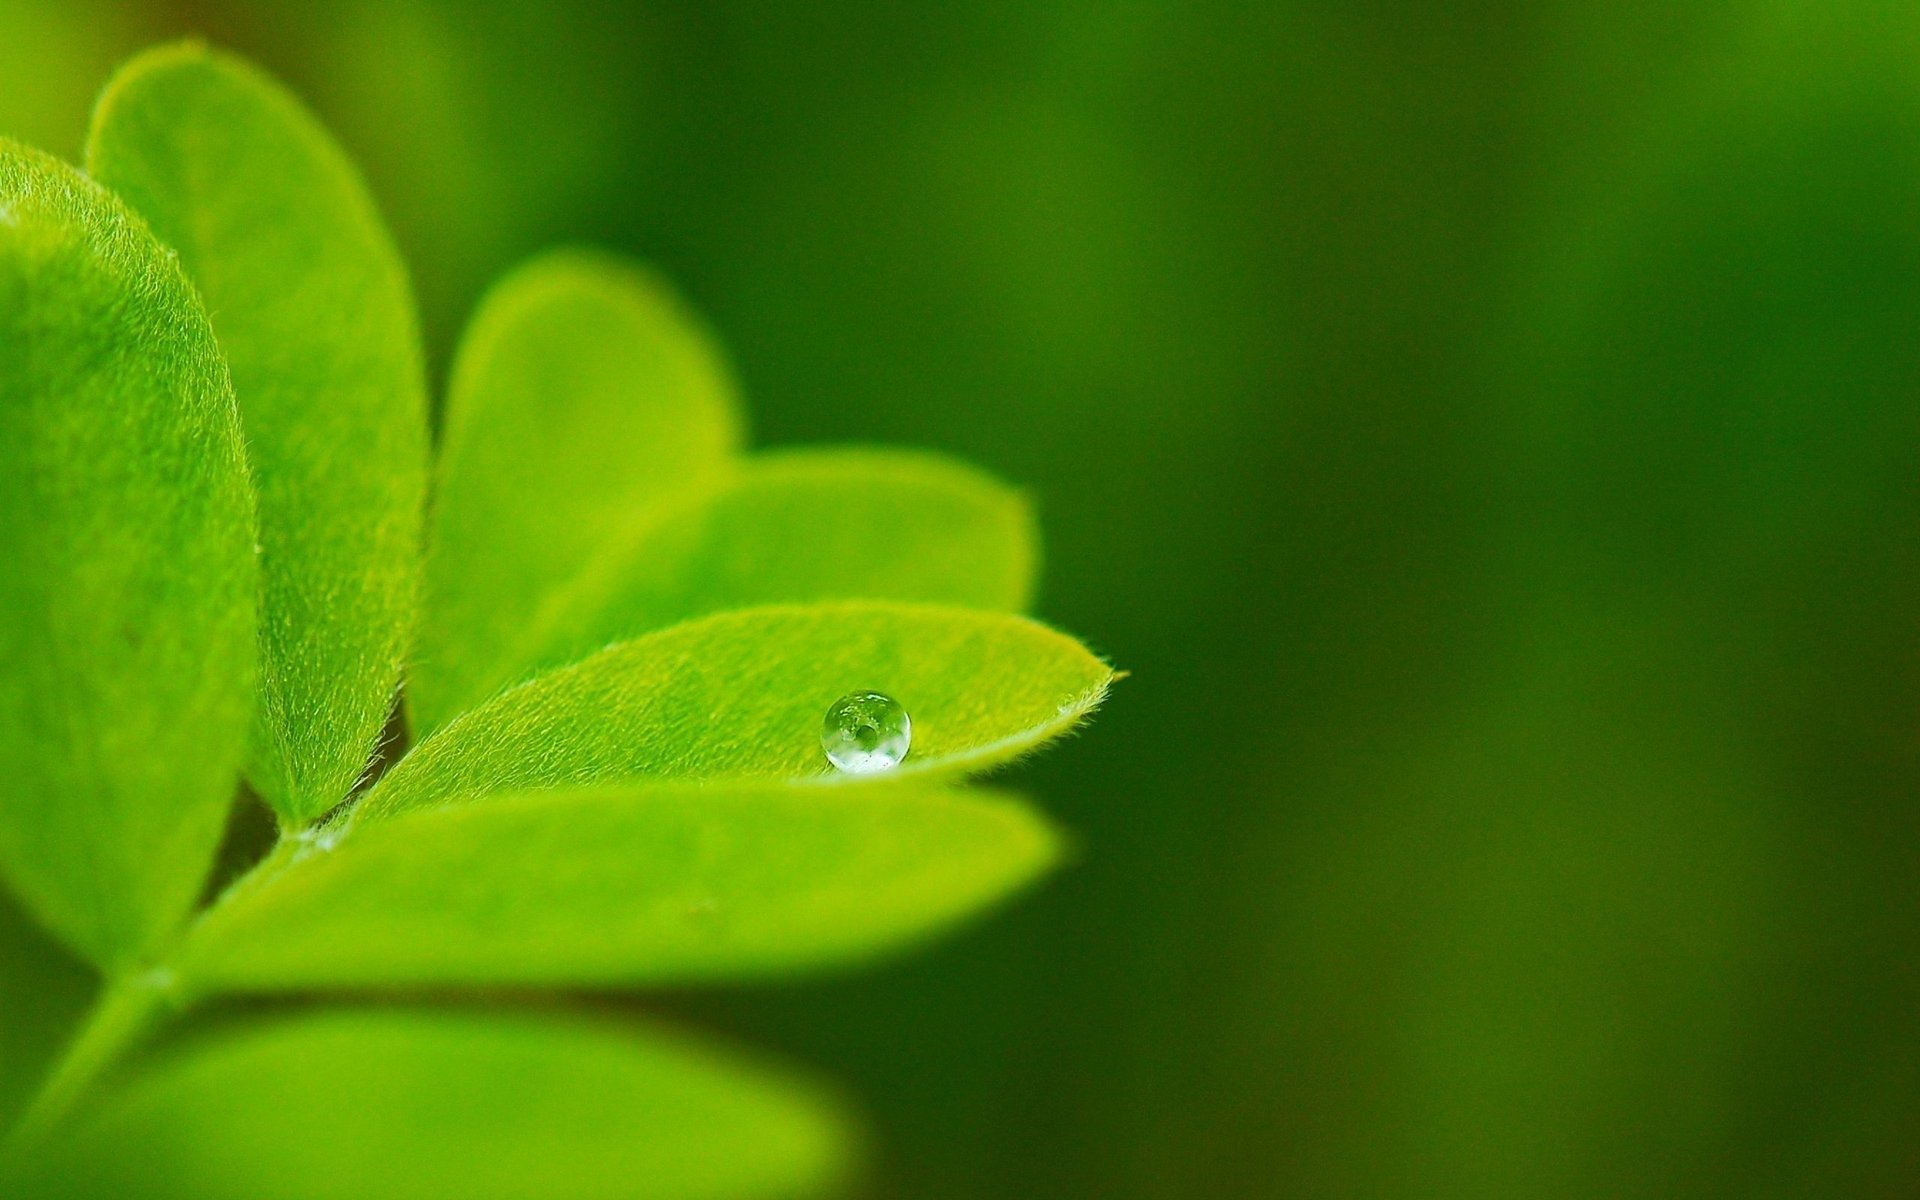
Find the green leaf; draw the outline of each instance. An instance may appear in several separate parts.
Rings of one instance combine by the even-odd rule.
[[[746,1200],[814,1194],[842,1174],[848,1138],[830,1105],[807,1086],[676,1035],[581,1022],[374,1009],[320,1012],[224,1034],[157,1064],[117,1089],[48,1148],[6,1194],[81,1200],[543,1200]]]
[[[414,617],[426,468],[425,390],[416,322],[403,267],[365,189],[348,159],[298,101],[252,67],[190,44],[150,51],[125,66],[110,83],[95,114],[88,154],[90,172],[125,197],[179,253],[206,302],[232,373],[258,492],[262,556],[261,689],[250,768],[254,785],[286,821],[303,823],[339,803],[364,771],[392,705]]]
[[[67,165],[0,141],[0,780],[0,866],[27,906],[67,943],[100,965],[120,966],[149,948],[194,902],[219,840],[242,758],[253,676],[254,555],[251,505],[232,393],[204,312],[173,258],[119,201]]]
[[[712,494],[695,494],[667,510],[632,543],[604,556],[533,623],[524,652],[510,657],[509,671],[568,664],[603,646],[708,613],[759,605],[843,599],[887,599],[1018,612],[1030,601],[1038,558],[1038,532],[1030,508],[1020,493],[972,467],[933,454],[867,449],[784,451],[749,459],[741,473]]]
[[[50,940],[9,897],[0,894],[0,1128],[9,1128],[51,1067],[62,1044],[81,1019],[97,986],[93,971],[70,956]]]
[[[416,733],[429,731],[514,680],[506,651],[519,646],[524,628],[558,590],[572,583],[606,547],[628,542],[658,505],[686,489],[709,486],[728,470],[741,435],[733,384],[709,336],[660,281],[638,268],[599,254],[566,250],[537,259],[500,281],[484,300],[461,346],[453,371],[430,530],[423,625],[406,697]]]
[[[235,893],[200,924],[179,962],[187,987],[217,990],[458,983],[655,984],[773,974],[864,958],[942,929],[1031,880],[1057,855],[1054,834],[1032,811],[1017,803],[886,784],[834,789],[655,786],[544,791],[422,811],[358,828],[332,850],[313,852],[257,886]]]
[[[838,779],[820,748],[821,725],[828,706],[847,692],[876,689],[903,703],[913,720],[913,748],[893,777],[981,771],[1033,748],[1073,727],[1102,700],[1113,673],[1075,640],[1022,617],[879,601],[745,609],[689,622],[620,645],[511,689],[427,739],[395,766],[354,812],[373,818],[501,791],[628,779],[819,781]]]

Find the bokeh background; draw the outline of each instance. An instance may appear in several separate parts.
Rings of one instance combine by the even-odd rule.
[[[661,263],[730,342],[763,444],[867,439],[950,448],[1032,488],[1050,534],[1043,612],[1134,671],[1095,728],[1019,777],[1080,839],[1078,863],[1014,909],[911,960],[832,982],[675,998],[674,1009],[837,1076],[867,1107],[877,1146],[869,1197],[1902,1197],[1920,1194],[1920,30],[1920,7],[1860,0],[1623,4],[1600,0],[1173,0],[647,4],[351,0],[280,5],[13,0],[0,4],[0,131],[76,154],[92,93],[118,58],[150,41],[195,31],[257,58],[305,93],[363,163],[414,267],[438,364],[488,278],[553,241],[598,241]],[[0,1058],[17,1069],[82,985],[67,966],[32,955],[30,1019],[0,1031]],[[6,915],[0,940],[24,956],[34,936]]]

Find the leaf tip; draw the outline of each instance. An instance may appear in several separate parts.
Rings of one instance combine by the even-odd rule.
[[[114,69],[96,98],[91,115],[87,147],[88,173],[94,172],[93,160],[101,129],[106,125],[113,111],[123,102],[130,91],[147,79],[178,69],[200,66],[214,61],[217,53],[209,43],[198,37],[188,37],[153,45],[139,51],[123,61]]]

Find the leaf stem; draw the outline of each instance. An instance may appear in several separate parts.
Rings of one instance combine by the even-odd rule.
[[[0,1161],[12,1160],[33,1149],[70,1111],[96,1081],[145,1038],[160,1020],[188,1007],[195,997],[172,964],[206,915],[251,887],[256,887],[315,849],[327,849],[340,835],[310,828],[282,836],[268,855],[232,883],[176,937],[172,953],[163,957],[161,964],[128,972],[107,980],[88,1015],[0,1147]]]
[[[7,1138],[4,1157],[12,1158],[36,1145],[59,1122],[95,1081],[150,1031],[158,1017],[177,1003],[170,972],[160,969],[135,972],[107,982],[83,1024]]]

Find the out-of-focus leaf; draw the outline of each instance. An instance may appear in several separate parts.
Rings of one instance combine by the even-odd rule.
[[[513,668],[562,666],[607,645],[693,617],[754,605],[847,599],[886,599],[1018,612],[1030,601],[1038,558],[1038,529],[1022,495],[972,467],[932,454],[866,449],[786,451],[757,457],[716,493],[696,495],[665,513],[633,543],[601,559],[536,622]]]
[[[1448,753],[1478,777],[1419,761],[1408,776],[1435,801],[1395,805],[1387,828],[1339,844],[1388,846],[1420,865],[1392,864],[1425,911],[1376,939],[1419,965],[1385,1000],[1349,991],[1330,998],[1337,1011],[1378,1010],[1402,1064],[1372,1062],[1347,1039],[1325,1051],[1339,1075],[1398,1079],[1396,1119],[1424,1151],[1400,1190],[1426,1194],[1871,1196],[1910,1190],[1920,1103],[1913,1058],[1914,972],[1889,945],[1910,945],[1915,926],[1912,713],[1920,702],[1912,635],[1920,598],[1920,405],[1919,102],[1912,7],[1798,1],[1753,9],[1739,44],[1573,177],[1547,218],[1492,360],[1510,373],[1511,459],[1526,490],[1511,498],[1505,623],[1529,677],[1501,684],[1499,708],[1463,726]],[[1342,926],[1323,954],[1276,947],[1308,977],[1348,961],[1368,930]],[[1343,863],[1370,915],[1407,909]],[[1326,1128],[1356,1129],[1367,1117],[1334,1105]]]
[[[1023,617],[881,601],[746,609],[690,622],[622,644],[509,690],[430,737],[396,766],[355,810],[368,819],[501,791],[631,779],[822,781],[837,778],[821,751],[821,728],[828,706],[850,691],[877,690],[904,704],[913,722],[913,750],[894,776],[976,772],[1018,756],[1073,727],[1103,699],[1113,672],[1075,640]]]
[[[251,503],[232,393],[204,312],[173,258],[118,200],[70,168],[35,152],[0,143],[0,780],[0,866],[31,911],[86,957],[109,967],[134,958],[177,921],[194,900],[217,846],[241,761],[253,681],[255,571]]]
[[[258,492],[262,558],[261,687],[249,773],[263,797],[290,823],[302,823],[336,805],[362,774],[390,711],[414,618],[426,468],[425,388],[415,318],[402,264],[356,171],[299,101],[248,65],[187,45],[162,48],[134,59],[110,82],[96,113],[87,156],[91,173],[125,197],[179,253],[206,303],[232,373]]]
[[[7,1128],[19,1113],[32,1090],[49,1069],[63,1038],[78,1022],[96,985],[90,970],[51,941],[9,897],[0,894],[0,1128]]]
[[[769,974],[859,959],[928,935],[1004,897],[1046,868],[1056,856],[1056,837],[1032,811],[1017,802],[888,785],[835,789],[655,785],[536,792],[423,811],[358,828],[331,851],[313,853],[258,885],[233,895],[201,924],[183,954],[180,970],[194,988],[243,990],[437,983],[654,984]]]
[[[813,1194],[838,1176],[847,1138],[830,1105],[808,1087],[670,1034],[533,1018],[379,1010],[333,1010],[225,1034],[155,1065],[109,1094],[43,1153],[7,1194],[74,1200],[539,1200],[745,1200]]]
[[[1514,303],[1516,318],[1496,360],[1509,371],[1530,493],[1522,511],[1542,535],[1540,552],[1573,559],[1582,575],[1602,570],[1744,608],[1776,601],[1781,571],[1808,570],[1817,592],[1834,584],[1822,555],[1863,520],[1893,518],[1884,536],[1904,531],[1880,489],[1907,476],[1907,449],[1920,439],[1920,407],[1913,404],[1920,354],[1911,332],[1920,316],[1920,240],[1910,232],[1920,181],[1912,148],[1920,127],[1920,96],[1909,67],[1914,31],[1840,4],[1788,4],[1757,26],[1778,26],[1715,88],[1664,109],[1621,165],[1575,189]],[[1749,627],[1718,613],[1730,633]]]
[[[596,555],[631,538],[659,505],[683,490],[710,485],[728,469],[741,435],[733,385],[711,339],[661,282],[639,268],[602,255],[569,251],[543,256],[505,278],[485,298],[460,348],[451,384],[432,513],[421,640],[409,678],[408,705],[416,733],[431,730],[511,682],[525,626],[556,591],[572,583]]]

